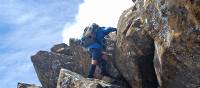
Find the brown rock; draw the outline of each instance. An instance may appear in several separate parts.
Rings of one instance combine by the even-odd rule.
[[[60,55],[55,53],[44,51],[39,51],[36,55],[32,56],[31,59],[33,63],[35,69],[38,77],[41,83],[44,88],[55,88],[56,86],[57,80],[59,73],[60,68],[63,67],[70,69],[77,69],[79,68],[74,68],[76,65],[76,63],[73,63],[73,61],[72,56]],[[81,69],[78,70],[82,71]]]
[[[61,44],[54,45],[51,49],[51,52],[53,52],[67,55],[72,55],[71,50],[70,52],[70,47],[66,44],[65,43],[61,43]]]
[[[200,83],[200,49],[200,18],[199,20],[200,12],[200,0],[136,0],[136,5],[125,11],[122,15],[119,20],[118,27],[117,39],[115,55],[116,59],[115,58],[117,68],[127,81],[131,84],[133,88],[156,88],[157,84],[155,76],[157,77],[160,88],[194,88],[199,87]],[[153,66],[155,66],[155,71],[154,70]],[[154,57],[154,63],[152,62]],[[155,45],[155,50],[153,49]],[[155,74],[156,70],[156,76]]]
[[[195,88],[199,86],[200,84],[200,64],[200,59],[199,61],[200,55],[200,37],[200,19],[198,19],[198,15],[200,12],[200,6],[199,1],[192,0],[190,1],[186,0],[180,1],[170,0],[166,1],[162,0],[163,4],[157,1],[153,2],[154,4],[158,4],[158,10],[156,10],[156,8],[153,4],[149,4],[149,7],[155,7],[151,11],[147,10],[148,13],[154,13],[150,16],[152,17],[148,16],[146,17],[149,18],[149,25],[152,25],[152,30],[148,30],[149,34],[154,38],[155,48],[156,49],[155,54],[154,62],[157,75],[161,88]],[[159,24],[157,25],[153,25],[154,24]],[[155,20],[154,22],[151,20]]]
[[[57,86],[56,88],[122,88],[119,86],[113,85],[105,82],[101,80],[95,79],[87,79],[82,76],[78,74],[73,72],[66,69],[61,69],[58,81]]]
[[[157,83],[156,77],[154,69],[153,61],[154,53],[154,45],[153,40],[147,33],[144,29],[144,25],[143,20],[137,12],[137,10],[133,11],[133,10],[135,7],[134,6],[129,9],[125,11],[124,12],[122,16],[120,17],[118,25],[117,41],[116,46],[115,55],[115,59],[116,65],[120,72],[123,76],[129,83],[132,87],[133,88],[156,88],[158,84]]]

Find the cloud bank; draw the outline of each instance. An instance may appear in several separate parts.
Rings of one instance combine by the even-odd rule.
[[[82,34],[84,28],[88,25],[94,22],[95,23],[99,24],[101,26],[109,26],[116,27],[119,17],[124,10],[132,6],[133,4],[131,0],[84,0],[84,3],[80,5],[78,14],[74,23],[67,23],[65,26],[63,33],[63,41],[68,44],[69,44],[69,38],[80,38]]]

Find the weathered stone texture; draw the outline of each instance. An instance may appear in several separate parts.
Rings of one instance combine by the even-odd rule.
[[[131,84],[133,88],[155,88],[151,83],[156,83],[156,78],[154,81],[154,70],[152,65],[154,65],[158,82],[161,88],[197,88],[200,84],[200,23],[200,1],[198,0],[136,0],[135,5],[123,13],[119,20],[118,27],[117,43],[116,52],[116,57],[117,67],[122,74],[126,79]],[[150,72],[149,76],[146,72]],[[154,64],[152,62],[154,57]],[[120,66],[123,65],[123,67]],[[150,86],[148,84],[150,83]]]

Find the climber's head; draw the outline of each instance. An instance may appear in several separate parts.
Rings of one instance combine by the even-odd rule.
[[[85,26],[84,32],[86,32],[88,30],[94,29],[99,27],[99,25],[95,23],[91,23],[93,24],[89,24],[86,28]]]
[[[90,30],[91,29],[95,29],[99,27],[99,25],[95,23],[93,23],[89,25]]]
[[[94,36],[95,32],[95,30],[100,26],[98,24],[94,23],[91,24],[84,29],[84,31],[83,35],[86,37],[90,36]]]

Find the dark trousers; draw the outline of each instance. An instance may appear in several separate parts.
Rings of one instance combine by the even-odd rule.
[[[92,59],[92,60],[96,60],[98,64],[101,69],[101,74],[103,75],[107,75],[108,74],[107,71],[107,63],[105,59],[102,59],[102,55],[101,50],[97,49],[90,49],[90,51],[89,52]],[[93,78],[94,76],[95,71],[96,67],[96,64],[91,64],[89,70],[88,74],[88,78]]]

